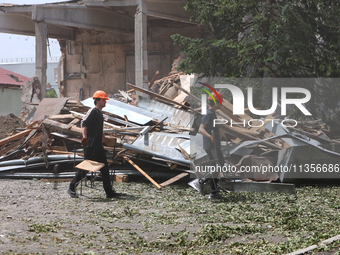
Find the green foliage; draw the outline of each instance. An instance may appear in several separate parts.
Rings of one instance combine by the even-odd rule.
[[[174,41],[188,57],[179,64],[179,68],[188,73],[200,73],[207,77],[219,75],[227,77],[340,77],[340,67],[338,63],[340,55],[339,45],[340,37],[340,2],[333,0],[324,1],[318,0],[307,1],[303,0],[264,1],[254,0],[239,1],[229,0],[188,0],[186,9],[192,11],[197,15],[195,20],[203,25],[209,35],[204,38],[193,39],[177,34],[172,36]]]
[[[265,1],[253,0],[238,1],[230,0],[188,0],[186,9],[195,13],[194,20],[202,25],[205,30],[203,38],[190,38],[177,34],[172,36],[174,43],[179,46],[187,57],[179,63],[178,68],[186,73],[198,73],[203,77],[258,78],[333,78],[333,80],[325,80],[308,84],[295,84],[294,86],[307,88],[312,94],[312,98],[307,106],[314,119],[321,119],[332,128],[338,129],[340,122],[340,109],[337,105],[339,101],[338,96],[340,92],[339,80],[334,78],[340,76],[340,28],[340,2],[333,0],[322,1],[318,0],[285,0],[279,1],[269,0]],[[260,83],[252,84],[257,107],[264,109],[271,105],[271,87]],[[300,111],[288,112],[291,118],[304,118]]]
[[[57,98],[57,94],[55,90],[56,89],[51,88],[53,89],[51,89],[47,91],[46,92],[46,97],[49,98]]]
[[[32,223],[34,224],[30,224],[29,227],[28,231],[33,232],[39,233],[44,232],[57,232],[56,228],[60,227],[58,223],[44,224],[36,223]]]

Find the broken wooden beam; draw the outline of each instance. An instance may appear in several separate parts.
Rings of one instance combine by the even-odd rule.
[[[125,159],[134,167],[143,175],[153,184],[159,189],[163,188],[155,181],[146,173],[137,165],[129,158],[125,156],[123,156],[124,158]]]
[[[23,131],[14,135],[8,137],[1,140],[0,141],[0,146],[5,144],[13,140],[21,138],[29,134],[32,130],[30,129]]]
[[[149,91],[152,87],[154,83],[158,77],[159,73],[159,71],[157,70],[149,85],[148,86]]]
[[[164,187],[177,181],[183,178],[188,175],[190,174],[188,173],[182,173],[178,175],[160,184],[161,187]]]
[[[190,109],[189,107],[181,104],[164,96],[158,94],[151,91],[146,90],[142,88],[136,86],[129,83],[127,83],[130,87],[135,89],[136,90],[144,93],[152,97],[155,97],[165,102],[180,106],[185,109]]]
[[[43,125],[47,127],[45,128],[50,128],[55,130],[61,132],[72,135],[77,136],[82,136],[81,128],[75,126],[71,126],[69,129],[65,128],[65,124],[61,123],[58,122],[47,118],[43,121]]]

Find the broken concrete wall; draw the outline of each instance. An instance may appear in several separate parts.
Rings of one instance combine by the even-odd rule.
[[[65,60],[59,63],[59,68],[64,70],[63,78],[59,78],[59,84],[61,96],[66,97],[75,97],[81,100],[92,96],[95,91],[99,89],[105,90],[109,96],[114,94],[119,90],[127,90],[126,82],[130,82],[134,83],[135,66],[134,61],[134,34],[120,34],[112,32],[94,30],[78,29],[76,35],[76,41],[70,41],[66,42]],[[157,22],[148,22],[148,28],[149,82],[158,69],[160,72],[160,76],[165,76],[171,71],[171,63],[177,56],[180,51],[178,47],[174,46],[170,35],[177,33],[194,36],[196,32],[196,27],[191,25],[187,25],[177,22],[169,21],[158,24]]]
[[[40,102],[40,98],[39,100],[40,94],[40,88],[39,81],[37,76],[35,76],[25,83],[25,84],[22,91],[21,102],[22,100],[24,108],[23,106],[22,116],[28,115],[31,110],[35,108],[32,104],[39,104]]]

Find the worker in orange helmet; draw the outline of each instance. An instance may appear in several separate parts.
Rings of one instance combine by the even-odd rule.
[[[223,103],[223,97],[221,93],[217,92],[218,96],[213,92],[213,97],[209,96],[208,99],[208,107],[206,115],[203,115],[201,123],[198,132],[203,135],[203,148],[206,152],[210,160],[213,160],[217,158],[220,165],[222,168],[224,165],[224,158],[221,149],[220,139],[220,135],[218,126],[214,126],[214,119],[217,119],[216,110],[221,108],[220,99]],[[209,174],[211,192],[209,196],[210,199],[219,199],[223,198],[219,193],[217,189],[217,185],[218,179],[214,175]],[[203,188],[203,184],[207,181],[205,177],[201,179],[197,179],[194,181],[194,185],[197,190],[201,192],[202,195],[204,195]]]
[[[106,105],[107,100],[109,100],[106,93],[101,90],[97,90],[93,96],[95,107],[89,110],[85,116],[81,123],[82,131],[82,138],[81,142],[84,147],[84,158],[87,159],[103,163],[106,165],[100,169],[102,176],[103,181],[103,185],[107,198],[112,198],[120,195],[114,191],[111,184],[108,165],[105,151],[102,143],[103,133],[103,122],[104,122],[102,110]],[[67,191],[69,195],[73,198],[78,197],[76,191],[76,187],[79,183],[81,181],[82,177],[86,175],[86,171],[82,170],[79,170],[71,182],[69,187]]]

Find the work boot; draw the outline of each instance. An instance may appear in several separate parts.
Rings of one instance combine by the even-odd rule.
[[[78,195],[75,190],[73,190],[69,187],[67,191],[67,192],[71,197],[72,198],[77,198],[78,196]]]
[[[201,195],[203,195],[204,197],[205,194],[203,190],[203,185],[200,181],[200,179],[196,179],[190,183],[190,187],[191,186],[201,193]]]
[[[210,193],[209,198],[210,199],[223,199],[223,196],[218,192],[214,193]]]
[[[115,190],[113,190],[108,194],[107,193],[106,198],[117,198],[121,196],[123,194],[115,192]]]

